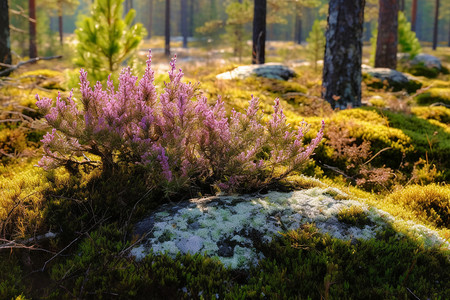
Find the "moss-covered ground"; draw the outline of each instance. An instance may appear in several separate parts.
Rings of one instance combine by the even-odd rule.
[[[294,174],[276,188],[284,191],[307,188],[322,184],[339,188],[352,198],[388,212],[404,222],[388,228],[372,240],[343,241],[321,233],[312,223],[294,231],[287,231],[269,244],[257,245],[266,257],[250,270],[230,270],[212,258],[200,255],[180,255],[175,258],[165,255],[151,254],[139,263],[127,254],[138,238],[131,235],[133,226],[140,218],[168,201],[178,201],[212,193],[207,189],[194,189],[166,197],[143,184],[139,168],[124,167],[106,180],[100,172],[87,168],[74,175],[63,169],[47,172],[35,166],[42,155],[41,138],[47,131],[35,106],[35,94],[55,98],[59,91],[65,96],[72,87],[78,98],[76,73],[67,62],[44,62],[21,68],[7,79],[0,80],[0,299],[74,299],[131,299],[188,299],[248,299],[450,299],[450,251],[444,247],[426,247],[420,240],[395,234],[412,221],[437,231],[445,240],[450,241],[450,111],[450,74],[440,74],[435,78],[417,77],[423,87],[413,94],[370,88],[363,81],[363,107],[334,112],[320,97],[321,73],[308,66],[294,68],[298,76],[286,82],[259,78],[225,81],[217,80],[214,75],[231,69],[236,63],[222,64],[199,50],[191,50],[203,54],[204,65],[180,61],[189,81],[201,81],[200,90],[212,103],[221,95],[228,110],[243,111],[252,95],[260,98],[262,107],[267,114],[273,113],[273,99],[279,98],[289,122],[296,127],[305,119],[312,126],[306,139],[311,139],[318,130],[322,119],[326,122],[325,137],[302,173],[317,178],[321,182]],[[351,208],[339,213],[340,220],[361,227],[367,221],[364,211]],[[289,59],[283,51],[270,50],[274,62]],[[450,63],[449,47],[437,53],[447,67]],[[156,82],[161,89],[167,75],[158,75]],[[301,57],[303,49],[289,45],[297,55]],[[156,55],[154,60],[166,66],[166,61]],[[48,238],[43,235],[49,232],[56,233],[56,237]]]

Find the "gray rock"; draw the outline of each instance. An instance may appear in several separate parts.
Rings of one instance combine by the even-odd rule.
[[[426,54],[421,53],[414,57],[414,59],[410,61],[410,65],[413,67],[417,65],[422,65],[428,68],[435,68],[439,70],[442,70],[442,63],[440,59],[432,55]]]
[[[179,249],[181,253],[186,254],[188,253],[193,254],[197,253],[202,249],[203,245],[203,239],[197,236],[193,236],[188,239],[182,239],[177,242],[176,245]]]
[[[373,82],[369,82],[368,85],[377,88],[383,87],[384,83],[387,82],[389,87],[396,91],[404,89],[409,92],[413,92],[421,87],[421,83],[414,76],[397,71],[392,69],[386,68],[374,68],[367,65],[362,65],[362,72],[366,77],[371,78],[375,78],[379,80],[379,83]]]
[[[273,79],[283,80],[287,80],[295,76],[295,72],[287,66],[281,64],[273,63],[265,63],[267,64],[256,65],[252,65],[240,66],[231,71],[219,74],[215,77],[218,79],[228,80],[231,79],[244,79],[253,76],[263,77]]]

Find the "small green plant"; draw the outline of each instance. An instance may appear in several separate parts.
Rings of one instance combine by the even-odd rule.
[[[249,0],[242,1],[233,1],[228,4],[225,11],[228,16],[225,27],[226,31],[225,39],[233,45],[233,54],[239,58],[239,62],[241,62],[243,53],[246,43],[246,41],[249,37],[245,29],[245,25],[251,22],[252,18],[252,12],[250,2]]]
[[[366,212],[359,206],[353,206],[343,209],[338,213],[337,217],[339,221],[349,225],[360,227],[364,227],[365,225],[369,225],[372,223],[368,216],[367,212]]]
[[[405,14],[401,11],[399,11],[398,16],[398,44],[400,52],[409,54],[409,59],[412,59],[421,52],[421,46],[417,37],[416,36],[415,32],[411,30],[411,24],[407,20]]]
[[[321,20],[315,20],[310,33],[306,40],[308,44],[307,48],[310,59],[314,62],[314,69],[317,70],[317,61],[323,58],[325,47],[325,36]]]
[[[130,57],[138,47],[146,33],[145,29],[141,23],[132,24],[135,14],[135,10],[131,9],[122,20],[123,10],[123,0],[96,0],[93,5],[91,17],[85,17],[76,25],[79,27],[75,32],[78,41],[77,46],[77,55],[76,62],[79,66],[83,66],[89,70],[90,78],[94,80],[105,80],[110,73],[119,69],[121,63]]]

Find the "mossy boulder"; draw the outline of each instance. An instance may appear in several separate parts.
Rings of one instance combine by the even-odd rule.
[[[411,60],[406,63],[407,71],[412,74],[416,76],[424,76],[429,78],[433,78],[437,77],[441,73],[448,74],[448,69],[444,67],[440,59],[432,55],[422,53],[416,56]]]
[[[394,91],[406,90],[408,93],[412,93],[419,89],[422,85],[416,78],[412,76],[392,69],[386,68],[373,68],[366,65],[362,65],[363,79],[366,84],[371,88],[380,89],[384,88],[391,89]]]

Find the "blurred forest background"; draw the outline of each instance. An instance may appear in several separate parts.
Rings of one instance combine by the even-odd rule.
[[[171,42],[182,42],[184,37],[187,42],[199,42],[201,46],[217,47],[222,46],[232,46],[235,38],[235,26],[240,25],[244,29],[243,36],[244,40],[251,40],[253,5],[253,1],[245,0],[182,0],[178,1],[150,0],[126,0],[124,4],[124,15],[132,8],[136,11],[134,22],[143,24],[147,33],[146,39],[157,39],[165,35],[166,2],[170,2],[170,30]],[[61,44],[68,45],[74,41],[74,32],[83,16],[90,14],[92,0],[11,0],[10,6],[11,40],[12,50],[18,55],[24,57],[28,56],[29,26],[29,2],[36,2],[37,48],[40,56],[46,56],[63,54]],[[267,41],[291,41],[298,44],[305,43],[315,21],[319,20],[323,29],[326,25],[328,0],[268,0],[267,13]],[[436,15],[435,4],[439,3],[437,45],[450,46],[450,1],[424,1],[400,0],[400,7],[415,32],[422,46],[430,46],[433,42],[433,28]],[[378,0],[367,0],[365,8],[364,42],[368,44],[377,26],[378,14]],[[243,44],[243,56],[251,55],[251,42]],[[232,9],[237,1],[241,5],[239,9]],[[154,44],[152,48],[162,48],[164,44]],[[414,11],[414,1],[418,5]],[[185,42],[184,47],[190,45]]]

